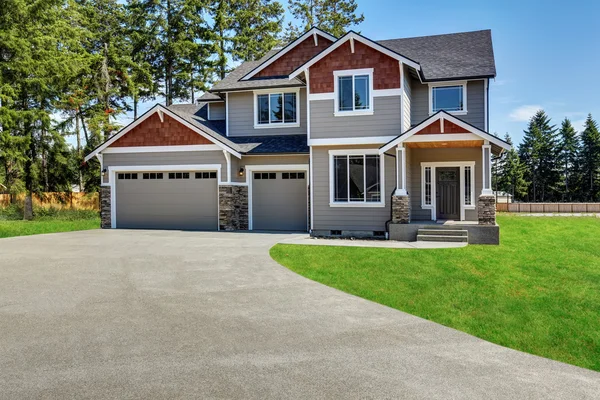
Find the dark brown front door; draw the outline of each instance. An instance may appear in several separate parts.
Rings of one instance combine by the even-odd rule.
[[[445,220],[452,219],[457,220],[460,218],[459,191],[459,168],[457,167],[443,168],[436,168],[436,199],[437,219]]]

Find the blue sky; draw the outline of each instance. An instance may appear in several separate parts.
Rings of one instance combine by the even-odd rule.
[[[575,0],[565,1],[551,0],[447,1],[430,0],[426,2],[390,0],[358,0],[359,10],[365,14],[365,21],[355,29],[370,38],[376,40],[448,33],[486,29],[492,30],[497,72],[497,79],[490,84],[490,131],[503,135],[508,132],[516,143],[520,141],[528,119],[538,108],[543,108],[557,125],[568,116],[576,128],[580,131],[584,120],[589,112],[600,122],[600,82],[598,78],[600,71],[600,0]],[[121,123],[128,123],[131,116],[122,116]],[[142,112],[155,103],[142,105]]]

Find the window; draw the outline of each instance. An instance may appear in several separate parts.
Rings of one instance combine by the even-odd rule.
[[[456,85],[434,86],[430,86],[430,98],[431,107],[430,112],[435,113],[441,110],[453,113],[463,113],[467,111],[466,106],[466,84],[454,84]]]
[[[266,180],[270,179],[272,180],[276,179],[276,173],[272,173],[272,172],[270,173],[254,173],[254,179]]]
[[[144,180],[148,180],[163,179],[163,173],[143,173],[143,178]]]
[[[293,172],[289,173],[282,173],[282,179],[286,180],[295,179],[305,179],[305,173],[301,172],[295,173],[297,172]]]
[[[291,93],[280,93],[256,94],[256,122],[255,127],[274,127],[284,125],[297,125],[298,101],[297,96],[298,92]]]
[[[172,172],[174,173],[169,173],[168,179],[189,179],[190,175],[189,172]]]
[[[118,179],[121,180],[125,180],[136,179],[138,178],[137,173],[119,173],[118,175]]]
[[[336,97],[337,103],[335,112],[341,115],[372,113],[372,89],[371,91],[372,70],[356,70],[352,71],[338,71],[334,72],[336,83]]]
[[[378,203],[382,201],[381,192],[381,180],[380,155],[335,155],[333,158],[333,185],[334,193],[333,202],[364,203]]]
[[[464,195],[464,204],[465,206],[469,206],[473,205],[472,180],[472,167],[470,166],[465,166],[464,169],[464,188],[465,186]]]
[[[424,204],[427,205],[432,205],[432,167],[425,167],[424,170]]]
[[[195,179],[216,179],[216,172],[196,172],[195,175]]]

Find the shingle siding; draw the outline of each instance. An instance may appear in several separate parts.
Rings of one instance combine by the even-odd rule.
[[[334,100],[314,100],[310,102],[311,112],[311,139],[334,138],[365,137],[390,136],[398,136],[401,132],[401,116],[400,96],[374,97],[374,114],[365,116],[342,116],[338,117],[334,116]]]
[[[329,189],[329,149],[353,148],[348,146],[324,147],[312,147],[313,155],[313,167],[314,205],[314,220],[313,230],[381,231],[385,231],[387,221],[391,219],[391,195],[395,188],[395,158],[386,155],[382,156],[385,168],[385,207],[329,207],[330,198]],[[361,145],[361,149],[367,148]]]
[[[306,89],[300,89],[299,103],[300,111],[300,126],[292,128],[288,127],[277,128],[259,129],[254,129],[254,94],[252,91],[231,93],[228,95],[229,103],[229,129],[228,136],[258,136],[281,135],[291,135],[306,134]]]

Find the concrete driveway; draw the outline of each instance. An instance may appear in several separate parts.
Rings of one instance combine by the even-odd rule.
[[[596,398],[600,392],[600,374],[500,347],[448,328],[332,289],[298,276],[269,259],[268,248],[290,235],[145,231],[94,231],[0,239],[0,398],[370,398],[473,399],[496,398]]]

